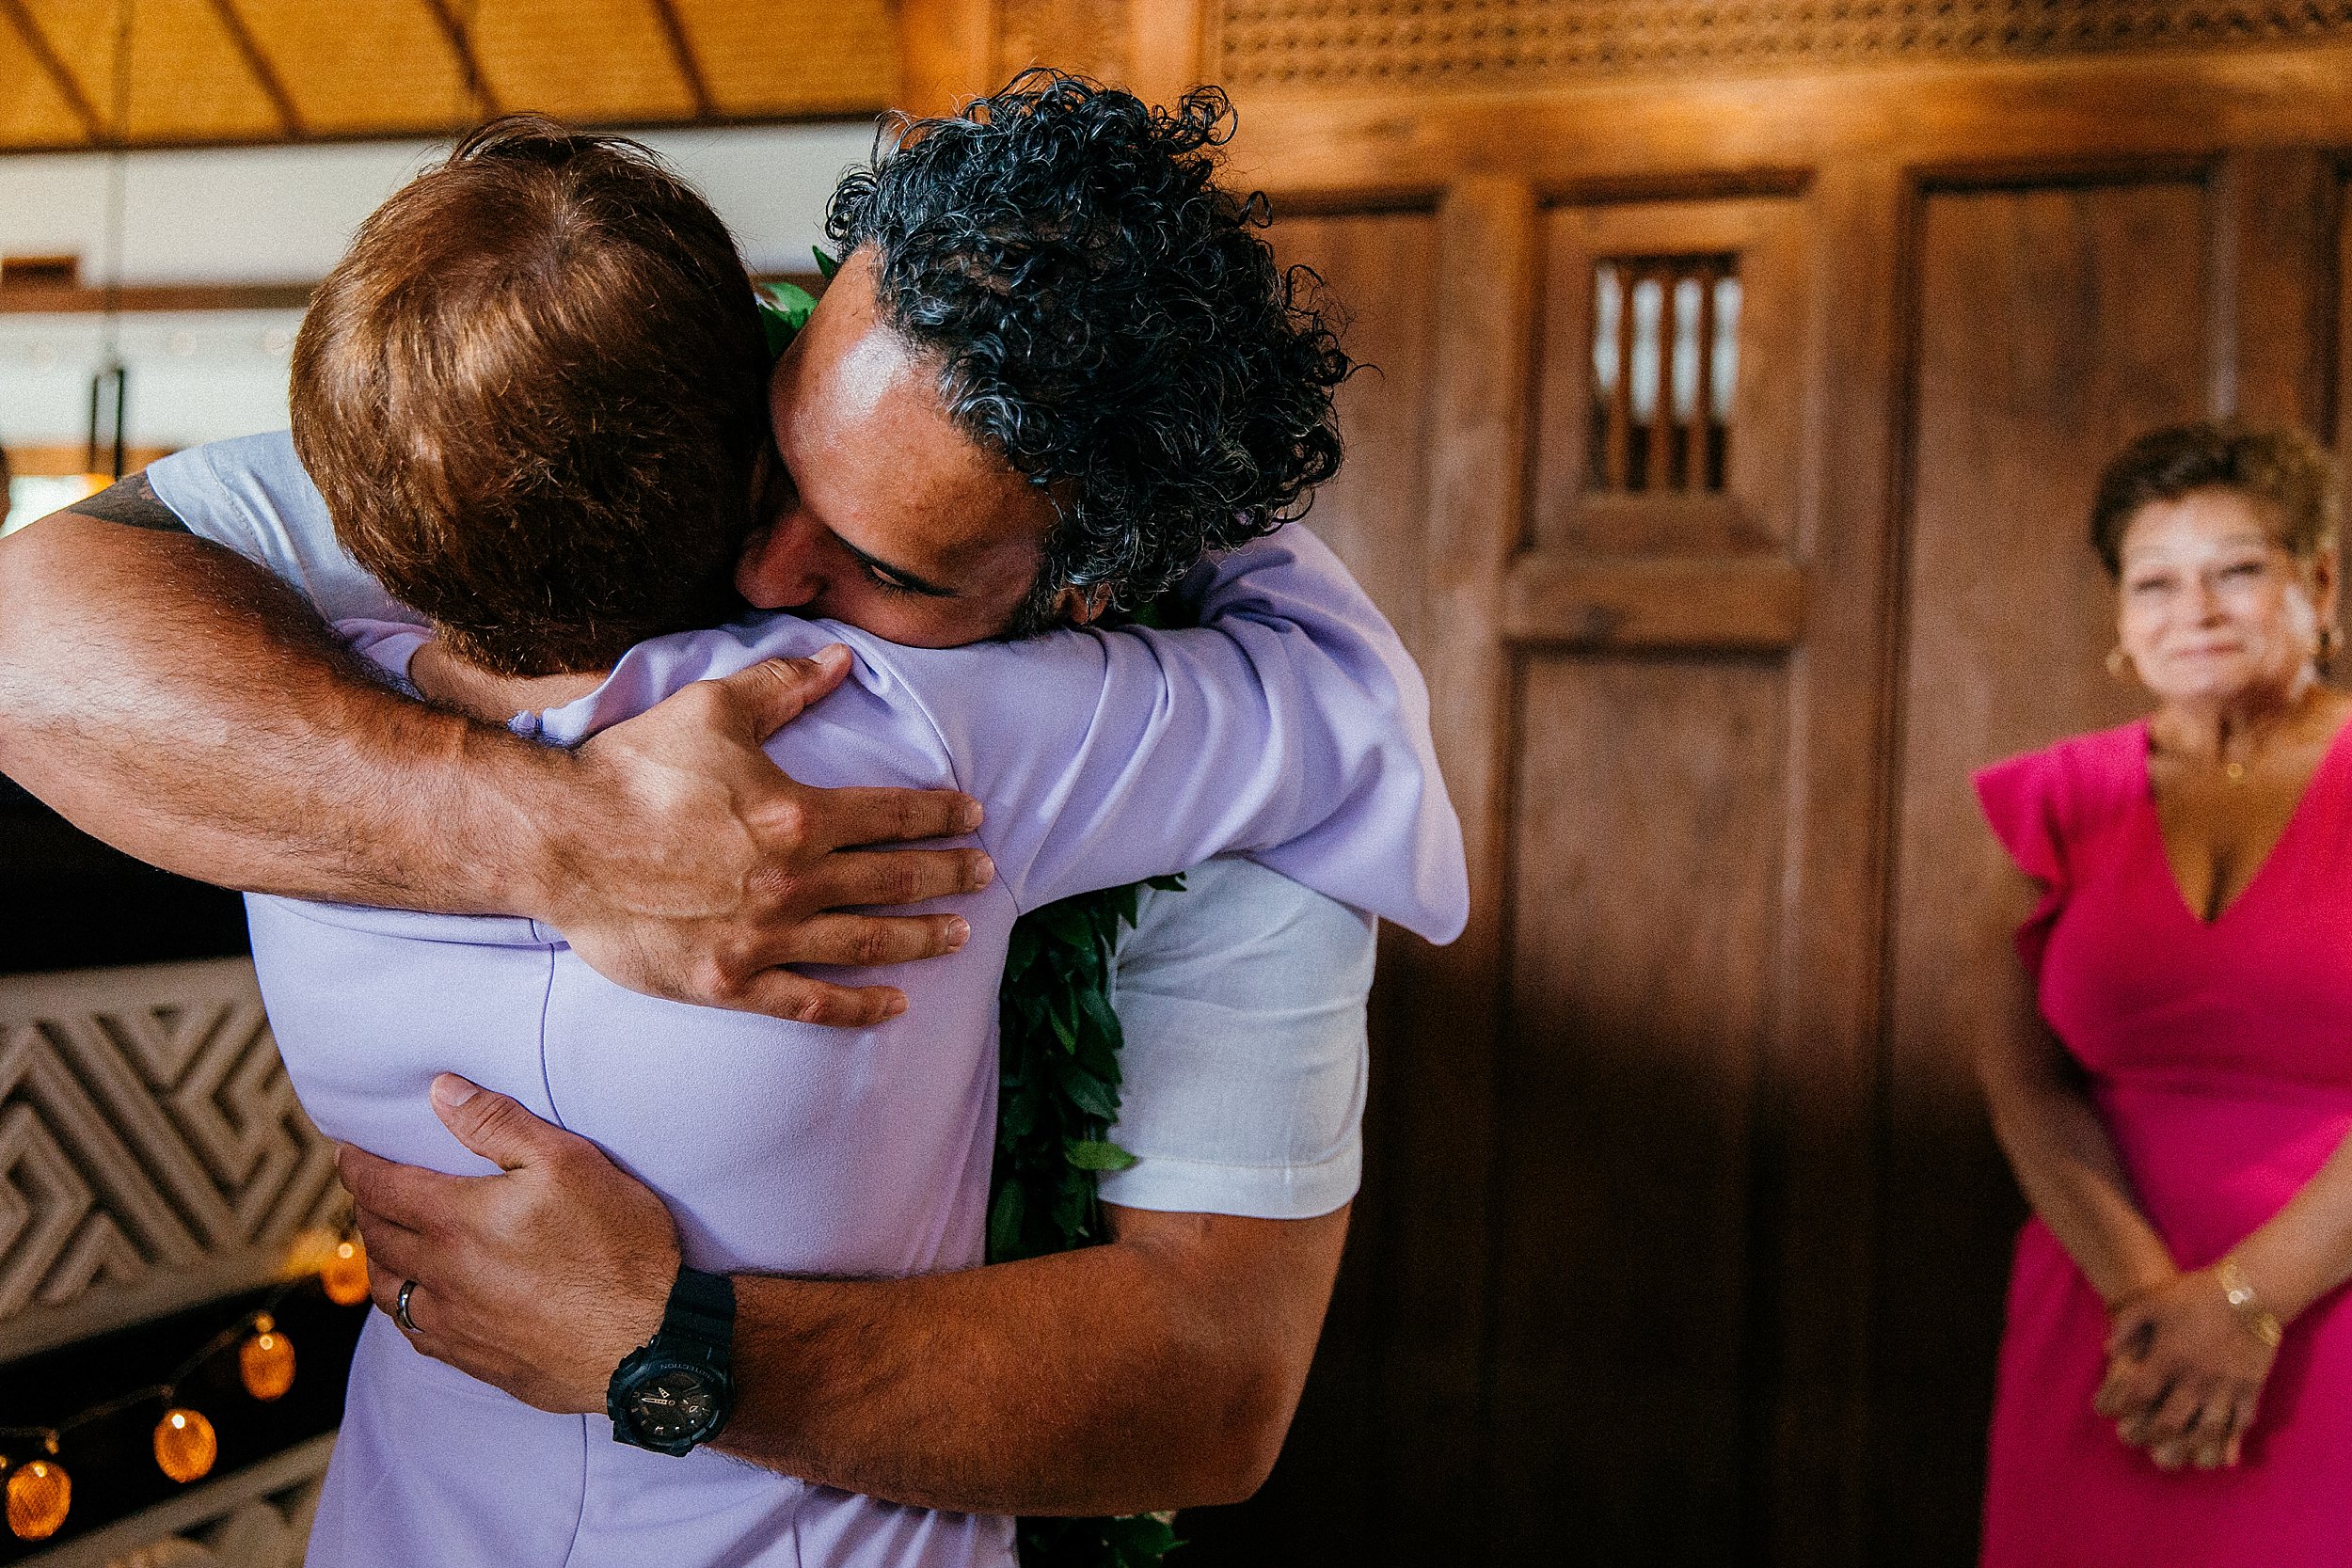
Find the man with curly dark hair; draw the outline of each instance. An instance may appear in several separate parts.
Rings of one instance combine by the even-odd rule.
[[[355,679],[303,607],[252,566],[188,537],[174,502],[189,466],[121,485],[0,546],[0,764],[101,835],[176,868],[249,888],[401,907],[529,912],[617,980],[658,994],[848,1024],[886,1016],[889,988],[847,989],[787,966],[915,958],[954,945],[952,921],[863,912],[972,886],[966,855],[858,847],[952,832],[963,802],[899,792],[809,790],[773,773],[757,742],[840,673],[764,666],[688,691],[571,752],[549,752]],[[1231,116],[1213,91],[1154,115],[1131,97],[1050,74],[1026,79],[954,119],[914,123],[833,206],[844,267],[775,373],[764,519],[736,578],[754,603],[849,621],[898,642],[946,646],[1141,603],[1210,549],[1267,531],[1338,464],[1329,397],[1348,368],[1321,318],[1257,237],[1264,211],[1216,187],[1213,154]],[[1086,1252],[915,1280],[739,1280],[734,1450],[788,1474],[925,1508],[1086,1514],[1230,1500],[1256,1489],[1287,1431],[1327,1299],[1357,1176],[1370,930],[1339,905],[1309,910],[1219,862],[1153,911],[1119,970],[1130,1059],[1128,1103],[1114,1136],[1142,1159],[1104,1183],[1114,1240]],[[403,1269],[437,1354],[548,1408],[600,1410],[614,1359],[659,1323],[677,1249],[660,1201],[586,1146],[496,1094],[441,1104],[451,1130],[509,1174],[455,1185],[348,1156],[345,1172]],[[315,523],[248,551],[332,609],[371,602],[315,545]],[[245,471],[220,498],[238,515],[304,503],[300,473]],[[166,632],[209,626],[206,646]]]
[[[1064,496],[1037,586],[1009,628],[1017,634],[1052,624],[1059,589],[1105,589],[1129,605],[1169,588],[1201,555],[1267,531],[1340,467],[1330,396],[1351,364],[1302,287],[1312,275],[1280,271],[1256,231],[1267,219],[1263,197],[1240,198],[1217,185],[1212,152],[1230,134],[1233,117],[1221,90],[1196,88],[1169,114],[1051,71],[1032,71],[956,119],[930,122],[898,150],[842,179],[826,227],[846,256],[868,261],[879,321],[934,362],[941,398],[951,417],[1035,483]]]
[[[1197,88],[1168,113],[1064,75],[1034,71],[952,119],[900,123],[898,143],[839,182],[827,223],[845,262],[771,388],[783,474],[799,488],[756,544],[739,585],[755,604],[848,619],[847,610],[880,612],[896,641],[942,644],[982,635],[1025,635],[1067,620],[1150,602],[1210,553],[1270,531],[1336,471],[1342,455],[1331,396],[1353,368],[1313,298],[1311,274],[1279,268],[1262,237],[1265,205],[1216,185],[1215,153],[1233,121],[1221,91]],[[938,411],[1026,482],[1035,499],[1021,528],[923,515],[901,495],[907,442],[862,451],[848,464],[839,428],[884,395]],[[824,483],[807,483],[813,455]]]

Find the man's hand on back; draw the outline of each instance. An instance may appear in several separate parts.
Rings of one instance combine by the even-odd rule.
[[[131,482],[0,541],[0,768],[86,831],[152,864],[222,885],[292,896],[447,912],[531,914],[555,927],[609,978],[652,994],[839,1025],[869,1024],[903,1000],[890,988],[844,989],[778,966],[904,962],[954,950],[960,919],[840,912],[948,895],[984,885],[993,869],[977,849],[869,850],[863,846],[952,836],[970,829],[978,807],[955,791],[806,788],[787,778],[759,749],[773,730],[840,683],[847,657],[766,665],[689,689],[568,753],[393,693],[361,670],[294,593],[249,562],[185,534],[151,492]]]
[[[545,914],[588,963],[616,982],[651,994],[837,1026],[866,1027],[904,1010],[905,997],[892,987],[846,988],[779,967],[793,964],[880,966],[954,952],[970,933],[959,915],[882,916],[845,911],[921,901],[985,888],[994,870],[978,849],[866,849],[867,845],[957,836],[979,825],[979,804],[954,791],[807,787],[784,775],[759,748],[773,732],[836,687],[850,667],[848,650],[834,646],[809,659],[764,663],[724,678],[690,686],[642,715],[601,733],[576,752],[583,809],[546,819]]]
[[[374,1303],[389,1316],[404,1280],[421,1281],[409,1307],[418,1348],[541,1409],[565,1414],[603,1412],[607,1382],[623,1356],[649,1339],[659,1325],[680,1259],[675,1225],[658,1196],[615,1167],[594,1144],[539,1119],[507,1096],[489,1093],[453,1074],[442,1074],[432,1085],[434,1110],[469,1148],[499,1164],[502,1176],[457,1177],[395,1164],[347,1145],[339,1151],[339,1173],[355,1196]]]
[[[739,1458],[813,1481],[914,1506],[965,1512],[1091,1514],[1232,1502],[1254,1492],[1271,1467],[1299,1398],[1338,1267],[1348,1213],[1285,1221],[1113,1209],[1110,1243],[1026,1261],[905,1279],[801,1279],[739,1275],[735,1365],[739,1402],[718,1446]],[[601,1413],[612,1370],[657,1328],[680,1259],[675,1224],[661,1201],[583,1138],[537,1118],[517,1101],[445,1073],[434,1082],[434,1110],[460,1143],[501,1166],[501,1174],[461,1178],[400,1164],[346,1146],[338,1167],[356,1202],[376,1306],[391,1314],[404,1280],[419,1281],[410,1303],[417,1348],[545,1410]]]

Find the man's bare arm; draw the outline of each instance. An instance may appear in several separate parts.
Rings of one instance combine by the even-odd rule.
[[[1089,1514],[1232,1502],[1254,1492],[1271,1467],[1301,1393],[1339,1263],[1347,1212],[1292,1222],[1113,1209],[1110,1244],[1028,1261],[911,1279],[825,1281],[737,1275],[736,1410],[717,1446],[773,1470],[902,1503],[963,1512]],[[345,1147],[339,1167],[357,1202],[376,1303],[389,1312],[404,1279],[420,1282],[409,1302],[418,1348],[547,1410],[601,1413],[612,1370],[658,1326],[679,1257],[674,1224],[659,1198],[582,1138],[537,1119],[516,1101],[446,1075],[435,1083],[435,1109],[463,1144],[501,1165],[505,1175],[463,1179],[403,1165]]]
[[[569,753],[397,696],[359,671],[299,598],[257,565],[183,532],[141,481],[128,482],[0,541],[0,768],[85,830],[152,863],[227,886],[408,908],[527,913],[559,927],[588,961],[618,982],[657,994],[835,1023],[867,1024],[904,1005],[895,989],[845,990],[777,966],[897,961],[949,950],[963,939],[952,916],[883,919],[832,911],[940,896],[984,883],[990,868],[977,850],[860,852],[855,846],[956,833],[976,818],[977,804],[950,792],[805,789],[772,768],[759,745],[774,728],[839,681],[847,660],[760,666],[722,682],[704,682]]]
[[[1041,1514],[1113,1514],[1240,1501],[1256,1491],[1273,1465],[1299,1400],[1338,1269],[1348,1213],[1282,1221],[1110,1209],[1115,1239],[1104,1246],[963,1273],[881,1282],[815,1282],[739,1276],[738,1409],[717,1446],[772,1469],[902,1503],[965,1511]]]
[[[517,796],[532,787],[560,789],[561,757],[399,697],[360,672],[305,604],[268,574],[225,550],[137,515],[110,491],[0,543],[0,768],[97,837],[166,868],[235,887],[446,910],[521,909],[539,892],[524,886],[528,825]],[[439,807],[439,830],[419,832],[405,801],[422,794]],[[332,744],[334,736],[371,736],[373,745]],[[451,767],[474,752],[480,766]]]

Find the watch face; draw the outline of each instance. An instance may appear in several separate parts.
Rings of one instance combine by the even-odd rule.
[[[709,1380],[701,1374],[687,1369],[667,1369],[642,1382],[630,1391],[629,1400],[637,1427],[644,1436],[659,1442],[675,1442],[697,1435],[709,1426],[717,1412],[717,1400]]]

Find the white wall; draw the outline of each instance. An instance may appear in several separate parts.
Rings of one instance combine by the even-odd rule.
[[[444,148],[406,142],[129,154],[126,162],[122,280],[129,284],[315,281],[336,261],[355,226],[379,202]],[[286,347],[298,316],[286,312],[124,315],[118,330],[130,376],[128,436],[134,446],[182,446],[284,423]],[[868,156],[874,127],[864,123],[655,132],[642,136],[700,187],[733,229],[754,272],[806,271],[820,235],[823,203],[840,171]],[[88,316],[0,315],[0,444],[77,444],[87,433],[88,381],[103,359],[102,324]],[[0,255],[80,254],[85,283],[104,282],[103,223],[110,162],[103,154],[0,155]]]

